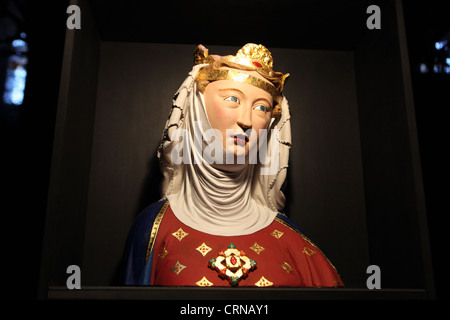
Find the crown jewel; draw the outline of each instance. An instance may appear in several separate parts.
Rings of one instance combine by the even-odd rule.
[[[261,63],[271,69],[273,68],[273,59],[271,54],[269,50],[261,44],[257,45],[257,44],[248,43],[238,51],[235,57],[235,62],[243,64],[248,64],[248,62],[252,63],[255,67],[262,67]]]

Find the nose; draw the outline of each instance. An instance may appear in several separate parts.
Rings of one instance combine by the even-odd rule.
[[[250,107],[243,105],[241,105],[241,111],[239,116],[237,120],[237,123],[244,131],[250,128],[252,128],[252,110]]]

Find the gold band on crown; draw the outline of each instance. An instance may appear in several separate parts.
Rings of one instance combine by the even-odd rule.
[[[209,64],[198,72],[196,80],[199,90],[203,93],[206,87],[211,81],[224,80],[231,80],[252,85],[257,87],[269,93],[273,97],[276,104],[273,109],[272,116],[277,116],[281,115],[281,109],[282,93],[286,79],[290,75],[273,71],[273,59],[269,50],[262,45],[258,45],[250,43],[240,49],[235,56],[216,57],[208,55],[208,50],[202,46],[198,46],[194,52],[194,64]],[[247,73],[238,71],[238,70],[247,71],[256,71],[268,81],[262,80]]]
[[[236,71],[238,70],[226,70],[212,69],[208,69],[199,73],[197,77],[197,81],[201,82],[205,80],[209,81],[222,80],[231,80],[253,85],[269,93],[275,98],[281,94],[276,90],[274,86],[267,82],[251,75],[247,73]],[[205,89],[199,87],[200,92]]]

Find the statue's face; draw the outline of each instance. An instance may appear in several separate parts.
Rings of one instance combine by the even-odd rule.
[[[271,95],[267,92],[252,85],[230,80],[218,80],[208,84],[204,92],[205,106],[211,127],[220,131],[223,139],[222,143],[227,152],[232,153],[236,156],[247,154],[254,143],[257,143],[257,139],[260,129],[267,129],[269,123],[271,119],[272,110],[274,101]]]

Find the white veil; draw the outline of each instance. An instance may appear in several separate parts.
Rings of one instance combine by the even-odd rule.
[[[178,129],[186,130],[189,144],[193,153],[202,151],[208,142],[203,141],[201,150],[195,148],[193,135],[194,123],[200,121],[202,133],[211,128],[205,110],[203,95],[198,91],[195,79],[198,72],[205,64],[195,65],[174,96],[171,113],[167,121],[161,143],[158,150],[158,156],[163,175],[162,196],[168,199],[173,212],[179,220],[190,227],[205,233],[224,236],[243,235],[254,233],[269,225],[285,204],[285,197],[281,190],[286,178],[291,142],[290,113],[287,100],[283,97],[281,105],[282,111],[281,116],[276,119],[272,118],[268,131],[278,133],[268,135],[267,144],[268,154],[271,155],[272,139],[276,139],[275,144],[279,152],[273,153],[277,161],[275,169],[273,158],[271,164],[264,164],[230,165],[225,171],[203,161],[201,164],[185,163],[176,164],[173,160],[172,151],[179,141],[170,139]],[[270,165],[271,170],[267,171]]]

